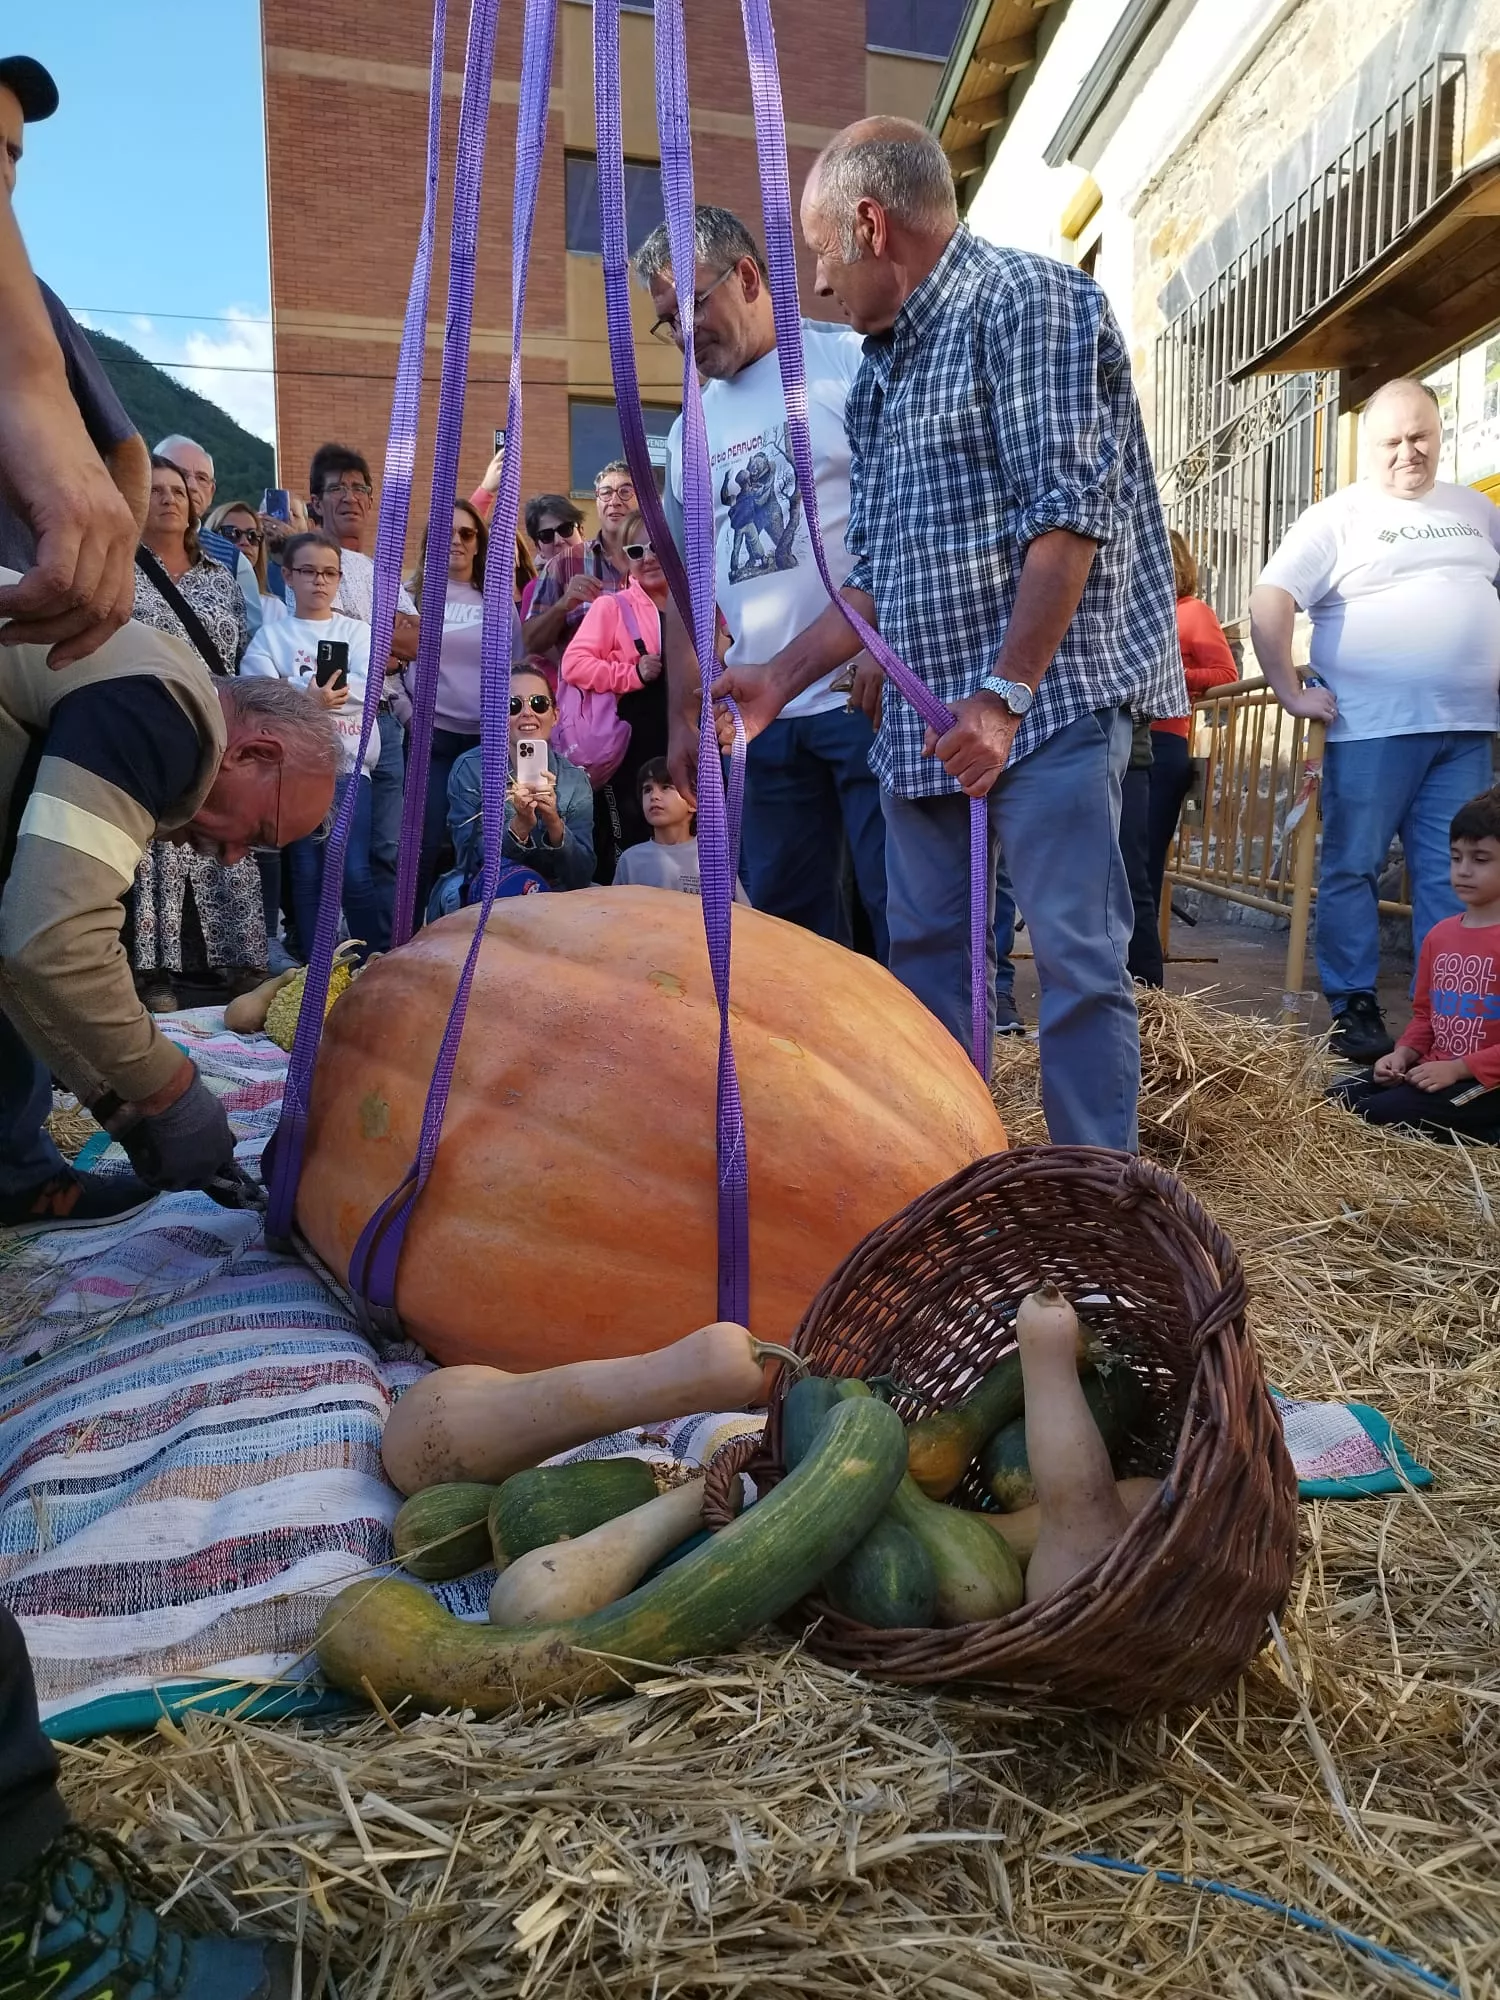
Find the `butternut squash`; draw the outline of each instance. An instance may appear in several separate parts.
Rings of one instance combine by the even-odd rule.
[[[1038,1522],[1036,1543],[1025,1573],[1025,1598],[1029,1604],[1054,1594],[1077,1573],[1115,1546],[1130,1522],[1116,1489],[1109,1451],[1090,1410],[1078,1378],[1075,1356],[1080,1330],[1075,1312],[1056,1286],[1048,1282],[1021,1301],[1016,1325],[1024,1377],[1027,1454],[1037,1494]]]
[[[702,1524],[703,1482],[699,1476],[570,1540],[558,1541],[522,1554],[500,1573],[489,1599],[490,1622],[505,1627],[529,1627],[585,1618],[629,1593],[660,1558]]]
[[[468,1364],[435,1370],[405,1391],[387,1422],[381,1449],[385,1470],[398,1490],[409,1495],[437,1483],[473,1481],[495,1484],[568,1448],[628,1427],[706,1411],[736,1409],[765,1400],[767,1363],[773,1360],[803,1366],[789,1351],[754,1339],[744,1327],[719,1321],[647,1355],[577,1362],[524,1375]]]
[[[273,976],[254,988],[230,1000],[224,1010],[224,1024],[227,1030],[240,1036],[264,1032],[271,1005],[276,996],[297,974],[302,968],[292,967]]]
[[[973,1517],[985,1523],[1006,1541],[1024,1569],[1028,1565],[1035,1548],[1040,1518],[1040,1506],[1034,1504],[1014,1512],[975,1511]],[[1127,1515],[1132,1520],[1148,1506],[1160,1492],[1162,1482],[1156,1478],[1132,1477],[1116,1481],[1116,1488]]]

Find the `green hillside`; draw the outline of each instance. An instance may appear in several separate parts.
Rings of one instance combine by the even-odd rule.
[[[263,489],[274,484],[274,455],[272,447],[240,426],[218,406],[177,382],[126,344],[101,332],[84,330],[122,402],[149,446],[175,432],[195,439],[214,459],[219,500],[239,497],[258,501]]]

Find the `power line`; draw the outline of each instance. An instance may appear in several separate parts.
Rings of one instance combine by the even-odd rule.
[[[133,355],[112,361],[111,366],[147,366],[164,372],[183,371],[218,373],[242,373],[301,379],[360,380],[391,383],[396,372],[319,370],[159,360]],[[522,386],[559,388],[569,391],[589,390],[614,393],[614,381],[592,381],[522,375]],[[486,377],[469,374],[466,378],[468,386],[509,386],[509,376]],[[440,375],[423,374],[422,383],[435,385],[441,382]],[[674,408],[678,406],[646,404],[646,407]]]

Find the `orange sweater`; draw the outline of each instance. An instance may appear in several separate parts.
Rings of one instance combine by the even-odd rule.
[[[1178,598],[1176,607],[1178,634],[1189,696],[1195,698],[1216,686],[1235,681],[1240,676],[1233,655],[1215,613],[1199,597]],[[1176,718],[1153,719],[1152,730],[1188,737],[1191,720],[1187,715]]]

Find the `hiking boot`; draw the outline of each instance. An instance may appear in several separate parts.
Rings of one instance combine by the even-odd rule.
[[[1388,1030],[1376,996],[1371,993],[1356,993],[1347,997],[1342,1006],[1333,1012],[1330,1048],[1333,1055],[1358,1064],[1371,1064],[1392,1050],[1396,1044]]]
[[[995,1036],[1024,1036],[1027,1030],[1011,996],[1003,993],[996,994]]]
[[[155,1197],[157,1192],[131,1173],[106,1176],[79,1172],[66,1167],[36,1188],[0,1197],[0,1226],[23,1236],[54,1229],[78,1229],[122,1221],[143,1210]],[[4,1990],[0,1987],[0,2000],[4,2000]]]
[[[0,1885],[0,2000],[291,2000],[293,1956],[290,1946],[261,1940],[195,1936],[156,1917],[153,1886],[129,1850],[112,1838],[69,1826],[24,1875]]]

